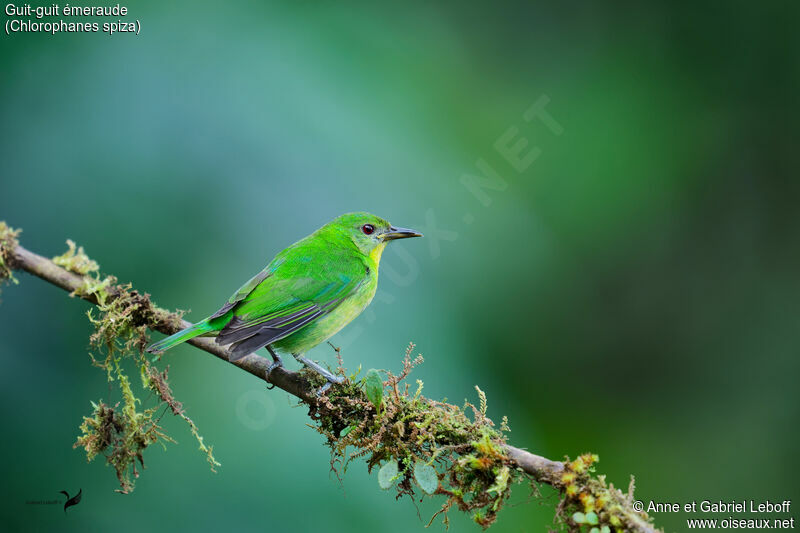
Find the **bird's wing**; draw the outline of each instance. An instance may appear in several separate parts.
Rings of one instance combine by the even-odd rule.
[[[242,287],[215,316],[220,316],[232,308],[233,316],[217,337],[217,342],[222,345],[233,344],[232,355],[234,360],[283,338],[326,315],[357,290],[366,278],[366,267],[359,257],[346,251],[319,250],[314,247],[296,250],[276,265],[272,264]]]
[[[234,293],[225,304],[216,312],[207,319],[210,320],[217,318],[225,314],[237,304],[243,300],[263,281],[271,274],[270,267],[269,266],[254,276]]]

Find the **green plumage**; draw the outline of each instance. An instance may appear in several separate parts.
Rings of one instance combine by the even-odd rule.
[[[219,345],[231,345],[232,359],[237,359],[267,345],[278,351],[299,355],[329,338],[361,313],[371,301],[376,291],[380,258],[386,243],[393,239],[421,236],[418,232],[393,227],[384,219],[365,213],[353,213],[340,216],[315,232],[282,251],[259,273],[241,287],[216,313],[186,329],[148,347],[150,353],[159,353],[199,335],[214,335]]]

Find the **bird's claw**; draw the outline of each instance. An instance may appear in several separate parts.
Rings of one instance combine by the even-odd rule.
[[[270,377],[272,372],[275,368],[284,366],[282,360],[278,358],[270,364],[267,368],[265,372],[265,379],[268,383],[267,390],[271,390],[274,389],[276,385],[271,382]]]
[[[317,363],[310,360],[301,354],[293,354],[296,359],[307,367],[315,371],[328,381],[316,392],[318,397],[325,393],[333,384],[341,384],[346,379],[342,376],[337,376]]]
[[[330,375],[325,377],[329,380],[316,392],[316,397],[321,397],[324,393],[330,389],[333,384],[340,384],[345,381],[345,377],[339,376]]]

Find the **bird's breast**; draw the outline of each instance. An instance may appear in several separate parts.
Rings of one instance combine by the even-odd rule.
[[[376,269],[369,272],[363,284],[349,297],[345,300],[325,318],[331,317],[334,323],[340,324],[337,328],[331,335],[343,327],[357,317],[371,302],[376,292],[377,286],[377,265]]]
[[[376,292],[377,286],[377,267],[368,272],[365,280],[354,293],[345,299],[328,314],[275,344],[278,349],[293,353],[303,353],[330,338],[362,313],[365,308],[370,304]]]

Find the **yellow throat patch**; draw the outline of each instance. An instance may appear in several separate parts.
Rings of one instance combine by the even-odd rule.
[[[387,243],[384,241],[379,244],[369,253],[369,257],[370,257],[377,267],[379,265],[383,251]]]

